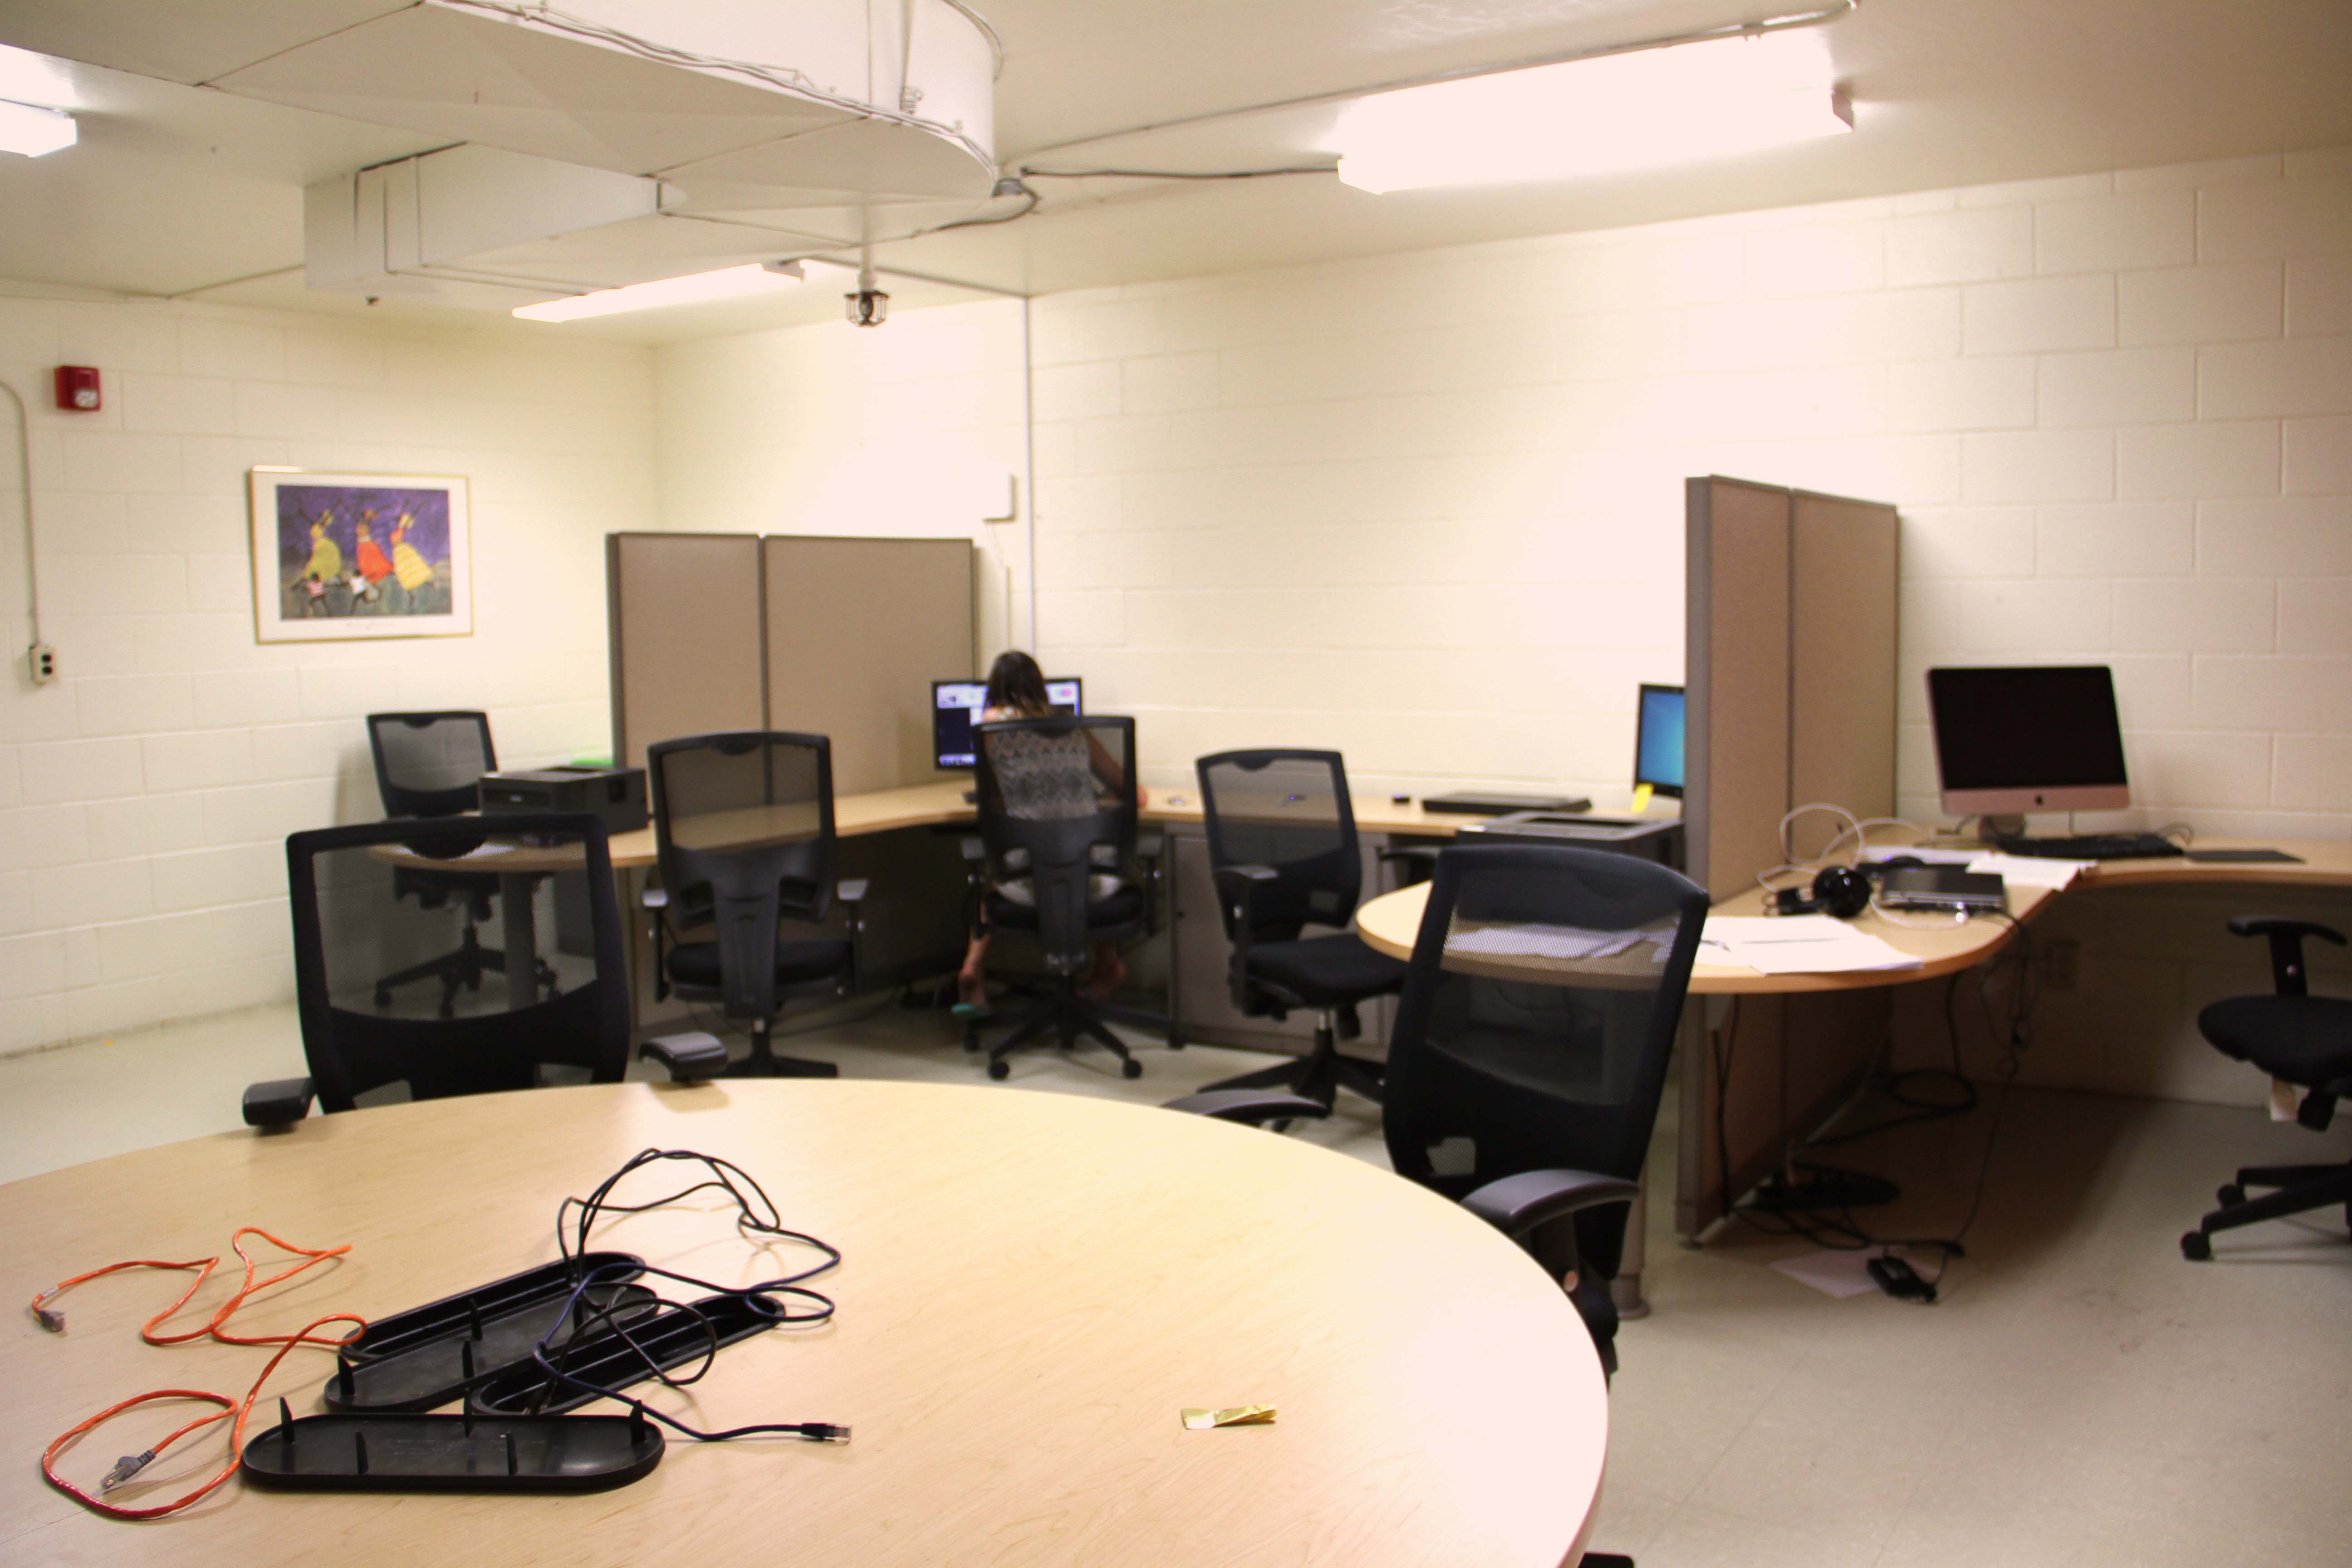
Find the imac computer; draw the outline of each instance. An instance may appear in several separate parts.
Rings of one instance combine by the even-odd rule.
[[[1943,810],[1956,816],[2021,816],[2028,812],[2118,809],[2130,805],[2124,751],[2111,672],[2104,665],[2014,668],[1938,668],[1926,672]]]
[[[931,682],[935,765],[941,770],[971,769],[977,766],[972,731],[986,705],[987,682],[969,680],[938,680]],[[1046,681],[1047,695],[1055,714],[1076,716],[1084,714],[1081,678],[1049,678]]]
[[[1636,786],[1647,784],[1656,795],[1679,798],[1684,795],[1685,776],[1685,698],[1684,687],[1643,684],[1639,687],[1635,760],[1633,781]]]

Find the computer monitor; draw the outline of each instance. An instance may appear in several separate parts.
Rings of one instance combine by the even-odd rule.
[[[1955,816],[2121,808],[2130,804],[2124,750],[2110,668],[2103,665],[2011,668],[1938,668],[1926,672],[1944,811]]]
[[[1678,798],[1684,795],[1685,776],[1685,698],[1684,687],[1643,684],[1639,687],[1634,784],[1648,784],[1655,795]]]
[[[969,769],[976,765],[972,731],[986,705],[987,682],[969,680],[934,680],[932,686],[935,765],[942,770]],[[1083,714],[1082,678],[1049,678],[1046,681],[1047,695],[1055,714],[1075,716]]]

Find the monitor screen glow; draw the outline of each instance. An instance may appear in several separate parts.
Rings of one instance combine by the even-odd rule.
[[[1943,811],[1957,816],[2120,808],[2129,805],[2127,775],[2111,672],[2104,665],[1929,669],[1927,676]]]
[[[1639,689],[1634,784],[1650,785],[1655,794],[1675,798],[1683,797],[1685,782],[1685,689],[1643,683]]]
[[[972,731],[986,706],[987,682],[968,680],[932,681],[932,707],[935,765],[941,770],[971,769],[976,765]],[[1084,712],[1082,678],[1047,678],[1046,693],[1056,715],[1080,715]]]

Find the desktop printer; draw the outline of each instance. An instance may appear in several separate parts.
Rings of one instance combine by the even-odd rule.
[[[1684,859],[1682,823],[1678,818],[1616,817],[1553,811],[1524,811],[1466,826],[1457,830],[1457,844],[1529,844],[1583,848],[1629,854],[1680,870]]]
[[[549,768],[486,773],[480,778],[480,809],[484,815],[558,812],[585,812],[600,817],[610,835],[642,829],[648,824],[646,770],[639,768],[560,766]]]

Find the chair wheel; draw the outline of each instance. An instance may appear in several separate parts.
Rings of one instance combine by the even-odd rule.
[[[1171,1028],[1168,1033],[1166,1038],[1167,1048],[1173,1050],[1181,1050],[1187,1043],[1181,1034]]]
[[[2235,1184],[2226,1184],[2217,1190],[2217,1203],[2223,1207],[2232,1206],[2245,1202],[2246,1194],[2242,1186]]]
[[[391,1006],[392,998],[388,990],[379,988],[374,994],[374,1005],[380,1008]]]
[[[2183,1257],[2189,1260],[2200,1261],[2210,1260],[2211,1256],[2210,1237],[2201,1231],[2193,1231],[2183,1235],[2180,1240],[2180,1247]]]
[[[988,1076],[993,1080],[1003,1081],[1009,1077],[1009,1064],[1001,1058],[989,1061],[987,1068]]]
[[[1139,1079],[1142,1074],[1142,1065],[1138,1061],[1131,1058],[1123,1062],[1121,1069],[1123,1078],[1130,1080]]]

